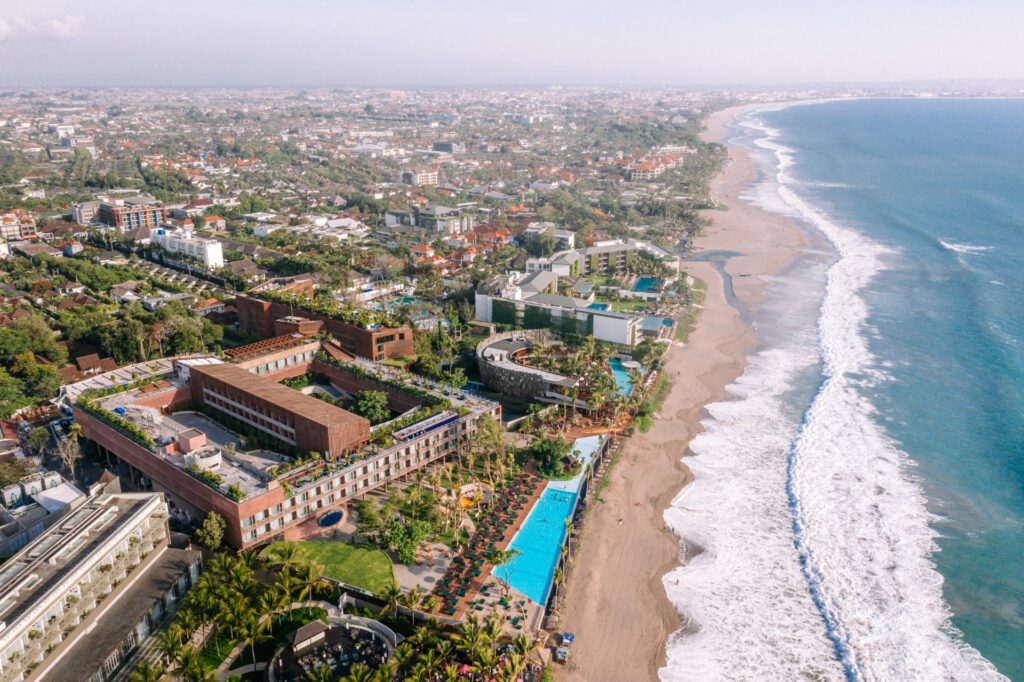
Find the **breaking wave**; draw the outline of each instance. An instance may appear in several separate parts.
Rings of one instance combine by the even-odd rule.
[[[688,624],[669,641],[662,680],[748,679],[955,680],[1000,680],[1006,678],[958,636],[942,594],[942,578],[932,563],[936,534],[911,462],[877,423],[875,409],[861,389],[885,378],[870,352],[865,331],[870,313],[860,293],[883,266],[884,247],[837,223],[793,192],[792,151],[777,142],[777,132],[761,124],[754,115],[742,123],[760,134],[755,145],[773,155],[775,198],[829,241],[837,254],[823,275],[824,292],[810,297],[808,282],[778,281],[771,292],[779,316],[770,323],[793,326],[787,340],[754,354],[745,373],[729,388],[734,399],[709,406],[706,430],[691,443],[694,482],[678,495],[664,516],[686,545],[704,550],[664,577],[666,591]]]

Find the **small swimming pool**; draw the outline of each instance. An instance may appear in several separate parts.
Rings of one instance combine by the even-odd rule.
[[[611,358],[608,363],[617,387],[617,391],[619,395],[627,396],[631,394],[632,390],[632,386],[630,376],[630,370],[626,368],[619,357]]]
[[[342,520],[343,514],[339,511],[333,511],[326,514],[319,519],[318,524],[322,527],[329,527],[335,525]]]
[[[644,293],[650,292],[662,284],[663,280],[658,278],[646,277],[639,277],[636,281],[633,287],[633,291]]]
[[[609,309],[609,304],[603,303],[592,303],[587,306],[588,309],[595,310],[599,310],[604,311]]]
[[[565,522],[573,512],[583,476],[582,472],[577,477],[564,481],[548,481],[544,491],[511,542],[510,547],[519,550],[522,554],[507,566],[507,576],[509,585],[539,605],[546,602],[566,533]],[[575,440],[575,444],[584,463],[584,472],[603,441],[603,436],[592,436]],[[492,569],[492,574],[501,579],[506,579],[506,566]]]

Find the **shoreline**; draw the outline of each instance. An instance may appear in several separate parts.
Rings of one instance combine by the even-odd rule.
[[[706,282],[708,292],[686,345],[671,345],[664,369],[672,385],[649,433],[632,435],[624,444],[619,461],[609,472],[606,486],[585,523],[562,611],[563,628],[577,634],[569,664],[555,671],[557,680],[587,681],[636,679],[642,666],[645,679],[657,680],[666,660],[666,644],[671,636],[689,625],[667,598],[662,578],[682,561],[682,541],[666,524],[662,515],[675,497],[695,480],[683,459],[690,441],[701,431],[705,405],[730,398],[726,389],[746,368],[748,355],[758,346],[752,329],[725,297],[724,280],[711,262],[687,262],[687,273]],[[729,161],[712,183],[711,193],[729,209],[700,212],[714,221],[696,241],[695,253],[730,249],[741,254],[729,259],[724,268],[731,278],[735,297],[751,312],[764,299],[765,277],[779,273],[795,258],[806,241],[802,232],[786,219],[748,204],[738,196],[756,177],[756,169],[747,149],[729,146]],[[721,142],[726,133],[725,125],[740,113],[766,104],[736,106],[713,114],[705,120],[704,140]],[[687,554],[699,553],[699,548],[688,548]]]

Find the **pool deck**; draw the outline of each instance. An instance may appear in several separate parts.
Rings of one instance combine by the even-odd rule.
[[[490,573],[494,568],[493,564],[486,562],[480,568],[481,575],[473,579],[466,590],[466,596],[460,599],[453,616],[446,616],[440,613],[436,615],[462,620],[470,613],[476,613],[482,617],[488,615],[497,606],[490,604],[479,610],[468,603],[480,598],[480,589],[489,584],[488,592],[501,590],[500,582]],[[502,549],[507,549],[546,488],[546,480],[530,472],[530,479],[534,484],[526,502],[496,545]],[[544,605],[536,605],[526,598],[527,606],[535,606],[525,619],[529,629],[539,628],[543,613]],[[513,588],[511,594],[519,594]]]

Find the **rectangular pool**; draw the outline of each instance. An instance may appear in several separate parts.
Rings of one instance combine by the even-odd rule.
[[[577,477],[563,481],[549,481],[537,502],[512,540],[510,547],[518,550],[522,553],[506,567],[494,567],[491,574],[501,579],[507,578],[510,586],[538,604],[546,603],[566,532],[565,522],[573,512],[583,476],[582,472]],[[584,473],[601,444],[604,436],[592,436],[575,440],[575,445],[584,464]]]

